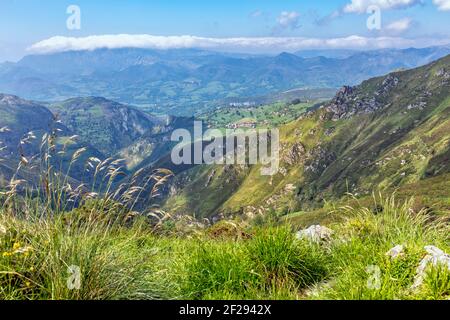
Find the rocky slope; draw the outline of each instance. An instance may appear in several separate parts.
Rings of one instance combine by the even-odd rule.
[[[167,210],[182,213],[191,212],[198,216],[217,217],[221,215],[252,214],[273,210],[288,213],[322,206],[327,201],[339,199],[349,191],[358,196],[370,195],[374,189],[393,189],[424,181],[431,177],[440,178],[450,171],[450,55],[426,66],[408,71],[392,73],[386,76],[365,81],[359,86],[342,88],[331,101],[309,112],[296,121],[281,128],[281,165],[279,173],[271,178],[259,175],[259,166],[222,168],[204,166],[185,172],[175,179],[170,189],[171,196],[166,203]]]

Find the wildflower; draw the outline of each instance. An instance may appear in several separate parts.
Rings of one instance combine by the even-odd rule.
[[[21,243],[19,242],[15,242],[13,245],[13,249],[14,251],[19,249],[21,247]]]

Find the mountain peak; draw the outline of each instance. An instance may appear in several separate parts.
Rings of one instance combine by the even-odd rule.
[[[293,54],[287,52],[283,52],[276,56],[277,61],[278,60],[291,61],[301,60],[303,59]]]
[[[0,93],[0,104],[7,105],[31,105],[34,104],[30,101],[25,100],[15,95],[6,94]]]

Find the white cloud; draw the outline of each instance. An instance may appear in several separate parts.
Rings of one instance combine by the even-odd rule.
[[[210,50],[242,52],[270,52],[293,51],[308,49],[334,49],[338,48],[355,49],[404,48],[409,47],[423,47],[435,45],[441,45],[450,43],[450,39],[410,39],[398,37],[364,37],[355,35],[339,38],[318,38],[292,37],[216,38],[209,38],[185,35],[186,36],[163,36],[118,34],[120,35],[103,35],[83,37],[78,38],[57,36],[33,44],[29,49],[32,53],[42,54],[58,52],[86,50],[126,48],[169,49],[196,48]]]
[[[404,18],[393,22],[386,26],[385,30],[390,31],[395,33],[399,33],[407,31],[411,26],[413,21],[412,20],[411,18]]]
[[[381,10],[398,9],[403,9],[411,7],[422,3],[422,0],[351,0],[351,2],[344,6],[343,11],[345,13],[365,13],[369,7],[373,5],[378,6]],[[448,0],[433,0],[436,1],[450,1]]]
[[[262,16],[263,15],[263,11],[259,10],[255,10],[257,11],[252,11],[254,12],[250,13],[250,17],[253,18],[257,18]]]
[[[437,6],[439,10],[444,11],[449,11],[450,9],[450,0],[433,0],[433,3]]]
[[[283,11],[277,19],[278,25],[280,27],[284,29],[295,29],[299,28],[299,21],[300,15],[299,13],[294,11],[290,12],[286,11]]]

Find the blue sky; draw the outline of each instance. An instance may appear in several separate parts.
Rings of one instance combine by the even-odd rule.
[[[0,0],[0,61],[15,60],[28,53],[27,48],[41,41],[57,36],[81,39],[92,35],[143,34],[158,36],[176,36],[187,35],[209,39],[243,38],[274,38],[335,39],[324,44],[317,45],[317,41],[311,46],[331,46],[341,38],[356,36],[368,39],[383,37],[413,40],[417,42],[404,42],[422,45],[433,44],[437,41],[445,41],[450,38],[450,0],[327,0],[321,1],[295,0],[208,0],[69,0]],[[381,29],[369,30],[366,24],[369,14],[365,13],[366,6],[376,4],[381,10]],[[81,11],[81,30],[69,30],[65,24],[69,16],[66,12],[68,5],[77,5]],[[53,42],[45,42],[45,49],[76,47],[79,42],[61,45],[63,39],[59,38],[56,46]],[[389,46],[404,43],[399,40],[387,42]],[[301,45],[305,50],[308,42],[304,41]],[[199,39],[190,42],[194,47]],[[252,46],[252,50],[258,50],[258,45]],[[153,41],[164,41],[163,37],[158,39]],[[281,45],[279,51],[287,49]],[[137,43],[133,38],[129,43]],[[268,50],[266,45],[261,51]],[[241,44],[239,48],[245,51]],[[273,49],[277,51],[275,43]]]

